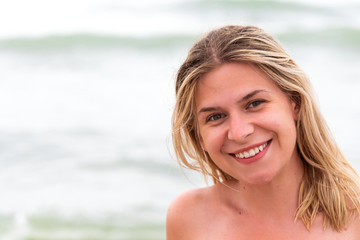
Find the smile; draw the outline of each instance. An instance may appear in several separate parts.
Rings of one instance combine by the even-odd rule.
[[[263,149],[267,146],[269,142],[267,142],[259,146],[253,148],[246,151],[235,154],[236,157],[239,158],[243,159],[244,158],[248,158],[252,157],[256,155],[260,152],[264,150]]]

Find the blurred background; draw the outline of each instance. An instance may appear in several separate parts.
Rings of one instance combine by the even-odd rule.
[[[356,170],[360,170],[360,148],[356,145],[360,134],[360,119],[360,1],[348,0],[310,1],[252,0],[131,0],[0,0],[0,212],[0,240],[111,240],[165,239],[165,222],[167,207],[173,198],[186,189],[204,186],[204,182],[195,174],[181,171],[171,156],[170,120],[174,102],[174,82],[175,74],[192,44],[202,33],[225,24],[257,25],[278,39],[311,79],[323,112],[340,146]]]

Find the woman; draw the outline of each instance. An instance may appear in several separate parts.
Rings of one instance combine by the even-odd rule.
[[[257,27],[226,26],[212,31],[195,43],[178,72],[176,84],[176,104],[172,119],[173,135],[173,143],[177,157],[181,165],[200,172],[206,178],[210,176],[215,184],[208,187],[189,191],[176,198],[169,208],[167,219],[167,240],[182,239],[348,239],[360,239],[360,197],[359,178],[344,157],[333,139],[316,105],[308,79],[290,57],[273,38]]]

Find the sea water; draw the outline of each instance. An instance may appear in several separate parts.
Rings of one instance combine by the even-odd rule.
[[[125,1],[105,0],[52,1],[38,0],[28,1],[15,0],[0,2],[0,239],[68,240],[109,239],[165,239],[165,222],[167,206],[175,196],[189,188],[204,186],[202,179],[195,174],[181,171],[171,153],[170,122],[174,101],[174,81],[176,72],[192,43],[204,32],[225,24],[258,25],[276,37],[312,80],[322,110],[342,150],[356,170],[360,172],[358,139],[360,135],[360,107],[358,98],[360,87],[360,3],[356,1],[254,1],[186,0]]]

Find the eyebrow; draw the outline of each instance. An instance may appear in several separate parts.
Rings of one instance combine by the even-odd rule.
[[[238,101],[236,102],[239,103],[245,101],[251,98],[257,94],[261,92],[267,92],[268,94],[268,91],[264,89],[257,89],[259,90],[255,90],[249,93],[243,97]],[[198,114],[206,112],[210,112],[219,110],[221,108],[219,107],[203,107],[205,108],[201,108],[198,112]]]
[[[259,90],[255,90],[251,92],[246,95],[241,99],[237,102],[239,103],[243,101],[245,101],[251,98],[255,95],[261,92],[267,92],[268,94],[268,91],[264,89],[257,89]]]

